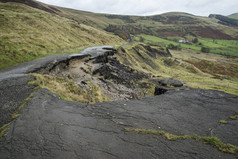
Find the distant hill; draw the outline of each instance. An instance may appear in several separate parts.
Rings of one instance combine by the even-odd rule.
[[[238,21],[238,13],[235,13],[228,16],[230,18],[237,19]]]
[[[213,14],[209,15],[209,18],[214,18],[218,20],[218,23],[225,25],[230,26],[238,27],[238,20],[236,19],[235,19],[221,15]]]
[[[31,60],[40,57],[55,53],[61,52],[67,49],[74,49],[85,46],[107,44],[116,44],[127,43],[121,39],[127,40],[131,40],[133,36],[140,34],[145,34],[165,38],[202,38],[237,40],[238,38],[238,30],[229,20],[229,25],[222,23],[224,20],[213,18],[197,16],[185,13],[178,12],[174,12],[151,16],[133,16],[119,15],[101,14],[76,10],[49,5],[32,0],[0,0],[0,69],[8,67],[15,64]]]

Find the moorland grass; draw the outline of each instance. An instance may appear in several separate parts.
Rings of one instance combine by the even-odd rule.
[[[80,24],[70,19],[69,19],[37,9],[28,6],[20,3],[0,3],[0,13],[1,11],[0,20],[1,21],[0,28],[0,70],[24,62],[29,61],[34,59],[52,54],[56,54],[64,52],[75,52],[79,51],[83,47],[94,45],[114,44],[118,44],[125,43],[122,39],[104,31],[92,27],[84,24]]]

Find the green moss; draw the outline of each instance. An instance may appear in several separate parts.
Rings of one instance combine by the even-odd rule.
[[[234,120],[238,119],[237,118],[237,115],[233,115],[235,116],[230,116],[229,119]]]
[[[225,120],[220,120],[219,123],[223,124],[227,124],[228,122]]]
[[[19,111],[24,108],[25,104],[34,96],[34,92],[32,93],[25,99],[24,100],[20,107],[18,108],[18,112]]]
[[[24,100],[21,105],[20,105],[16,111],[16,112],[11,115],[12,120],[13,120],[19,117],[20,116],[19,111],[24,108],[24,107],[27,102],[28,101],[33,97],[34,93],[32,93],[25,99]],[[11,123],[12,122],[8,123],[4,125],[0,128],[0,141],[7,130],[8,128],[8,127]]]
[[[238,147],[230,144],[226,144],[222,142],[216,137],[202,137],[197,135],[193,135],[189,136],[190,135],[179,136],[168,133],[165,132],[160,130],[144,129],[138,129],[126,128],[124,129],[128,132],[135,132],[144,134],[148,134],[159,135],[164,137],[169,140],[179,140],[192,139],[196,141],[211,145],[215,147],[219,150],[226,153],[230,153],[235,154],[233,153],[238,153]]]
[[[18,113],[14,113],[10,116],[12,116],[12,119],[14,119],[18,118],[20,114]]]
[[[8,128],[11,123],[11,122],[4,125],[0,128],[0,139],[1,141],[4,135],[8,129]]]

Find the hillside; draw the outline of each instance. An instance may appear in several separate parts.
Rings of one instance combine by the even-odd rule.
[[[220,24],[229,26],[238,27],[238,20],[236,19],[235,19],[225,16],[215,14],[211,14],[210,16],[209,14],[209,18],[214,18],[218,20],[218,24],[219,22]]]
[[[208,41],[213,40],[216,47],[211,52],[235,56],[237,54],[235,45],[238,38],[238,29],[232,25],[225,25],[228,23],[221,23],[217,18],[211,17],[202,17],[184,13],[174,12],[151,16],[128,16],[104,14],[100,14],[53,6],[45,4],[32,0],[0,0],[0,8],[1,12],[0,17],[0,31],[1,35],[0,40],[0,70],[19,63],[25,62],[37,58],[52,54],[68,52],[76,52],[88,46],[94,45],[115,44],[119,45],[128,41],[133,41],[135,37],[141,36],[143,34],[158,37],[169,40],[174,41],[181,39],[192,41],[197,38],[200,41]],[[225,46],[217,45],[215,39],[232,40],[232,49],[229,41],[225,42],[230,45]],[[198,50],[203,46],[196,46]]]
[[[235,13],[228,16],[230,18],[237,19],[238,21],[238,13]]]
[[[57,53],[71,51],[76,52],[81,49],[87,46],[94,45],[114,44],[118,44],[125,43],[122,39],[104,31],[95,28],[81,23],[81,24],[70,19],[65,18],[52,13],[37,9],[21,3],[7,2],[9,3],[0,3],[0,70],[16,64],[32,60],[33,59],[44,56]]]
[[[237,20],[224,16],[215,14],[208,17],[202,17],[184,13],[174,12],[151,16],[128,16],[93,13],[48,5],[32,0],[0,0],[0,159],[7,159],[11,158],[26,159],[42,158],[47,159],[57,158],[114,159],[167,158],[172,159],[195,158],[220,158],[225,159],[238,158],[238,66],[238,29],[236,25]]]

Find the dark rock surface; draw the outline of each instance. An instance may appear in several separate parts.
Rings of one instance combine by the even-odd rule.
[[[174,79],[168,78],[166,79],[162,79],[158,81],[160,85],[165,86],[167,85],[175,87],[182,87],[183,85],[181,81]]]
[[[223,125],[219,124],[219,120],[226,119],[237,110],[238,97],[236,96],[217,91],[207,90],[196,90],[172,92],[158,96],[152,97],[147,97],[140,100],[120,101],[101,103],[90,105],[67,101],[63,101],[57,96],[44,89],[36,90],[34,97],[27,103],[20,117],[12,124],[4,139],[0,144],[0,154],[1,158],[46,158],[103,158],[129,158],[170,158],[174,159],[183,158],[238,158],[237,154],[229,154],[221,152],[212,146],[197,142],[193,140],[183,140],[169,141],[163,137],[154,135],[144,134],[140,134],[133,132],[126,132],[124,128],[133,128],[162,130],[177,135],[188,135],[197,134],[201,136],[211,136],[211,134],[219,136],[224,143],[228,142],[238,146],[237,138],[238,134],[237,130],[238,126],[238,121],[229,121],[227,125]],[[226,135],[230,133],[232,130],[232,135]]]
[[[6,80],[4,80],[0,81],[0,127],[5,124],[11,121],[12,119],[11,114],[15,113],[15,112],[18,108],[29,95],[33,92],[33,88],[34,86],[26,84],[30,81],[34,79],[33,78],[29,76],[24,75],[21,77],[16,78],[16,77]]]

